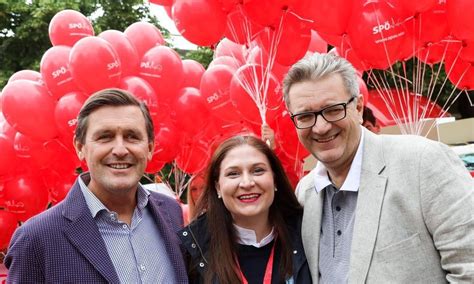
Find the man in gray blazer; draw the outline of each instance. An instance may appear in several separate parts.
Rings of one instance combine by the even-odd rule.
[[[7,283],[188,283],[185,266],[176,232],[183,224],[182,213],[176,201],[159,193],[152,193],[141,186],[139,182],[153,153],[154,143],[153,124],[147,107],[125,91],[116,89],[107,89],[94,94],[86,101],[79,114],[74,141],[78,157],[86,162],[90,172],[81,174],[64,201],[29,220],[15,232],[5,259],[5,266],[9,269]]]
[[[354,68],[344,59],[327,54],[315,54],[301,60],[290,69],[284,81],[284,97],[300,140],[318,161],[317,167],[301,180],[297,188],[298,199],[304,206],[302,238],[314,282],[331,283],[434,283],[457,282],[474,283],[474,188],[472,179],[458,157],[446,145],[415,136],[397,136],[375,135],[362,127],[363,98],[360,94]]]

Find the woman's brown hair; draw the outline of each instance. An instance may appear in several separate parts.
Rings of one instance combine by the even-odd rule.
[[[281,281],[292,275],[292,252],[288,227],[289,220],[302,213],[302,209],[297,200],[292,187],[277,156],[262,140],[252,136],[235,136],[224,141],[216,150],[213,155],[207,171],[206,189],[196,208],[197,212],[207,212],[210,239],[208,260],[209,264],[205,277],[205,283],[211,283],[216,280],[220,283],[241,283],[235,258],[237,243],[236,234],[234,230],[232,216],[223,203],[217,196],[216,184],[219,180],[220,166],[229,151],[243,145],[248,145],[255,148],[266,156],[273,172],[275,186],[278,190],[275,194],[274,201],[270,207],[269,214],[270,223],[274,226],[274,230],[278,236],[277,241],[281,248],[281,254],[279,272]]]

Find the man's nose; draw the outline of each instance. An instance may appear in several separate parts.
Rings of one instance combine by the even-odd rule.
[[[125,143],[123,139],[123,138],[118,137],[120,138],[115,139],[115,142],[113,146],[112,153],[113,154],[120,157],[124,156],[128,154],[128,150]]]
[[[316,118],[316,122],[313,126],[312,128],[312,132],[319,134],[319,133],[323,134],[325,133],[330,129],[331,123],[327,122],[322,116],[320,113]]]

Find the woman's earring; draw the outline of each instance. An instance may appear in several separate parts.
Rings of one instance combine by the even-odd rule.
[[[279,190],[275,187],[274,191],[278,191]]]
[[[218,191],[217,195],[218,199],[221,199],[222,197]]]

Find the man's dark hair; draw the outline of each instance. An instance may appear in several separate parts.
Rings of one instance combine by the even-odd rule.
[[[77,126],[75,132],[75,136],[74,140],[84,144],[87,130],[88,128],[88,118],[90,114],[101,107],[110,106],[135,106],[139,107],[145,119],[147,135],[149,141],[154,141],[154,126],[148,109],[144,102],[137,100],[133,95],[126,91],[119,89],[105,89],[95,93],[88,98],[80,110],[77,120]]]

